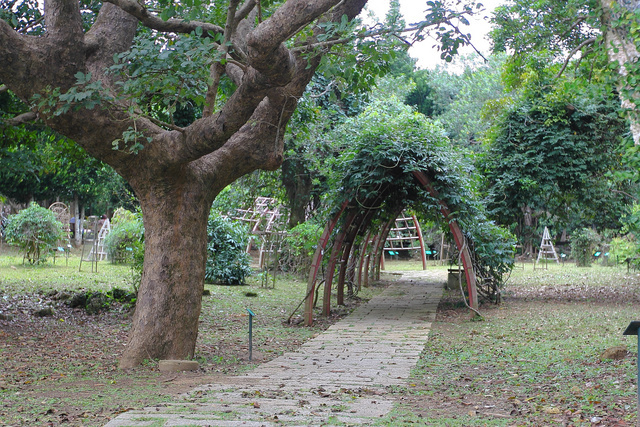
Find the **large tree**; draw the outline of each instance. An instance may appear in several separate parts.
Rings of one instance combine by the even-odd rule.
[[[218,192],[239,177],[258,168],[271,169],[278,168],[282,160],[282,138],[285,126],[321,58],[311,47],[324,32],[336,30],[330,24],[354,19],[367,0],[289,0],[262,21],[254,1],[230,1],[226,21],[223,26],[192,20],[160,19],[138,2],[129,0],[111,0],[103,4],[94,22],[86,30],[79,2],[74,0],[49,0],[44,3],[44,34],[40,36],[25,35],[15,31],[6,21],[0,21],[0,81],[27,103],[37,94],[41,96],[36,113],[48,126],[74,140],[93,156],[108,163],[131,184],[142,206],[146,233],[146,247],[144,271],[129,341],[120,363],[123,368],[134,366],[146,358],[190,358],[194,353],[201,302],[206,254],[206,222],[211,204]],[[183,128],[160,123],[118,92],[121,75],[108,70],[114,63],[114,56],[130,50],[140,23],[156,32],[193,33],[218,40],[209,44],[211,57],[207,94],[208,100],[201,118]],[[215,98],[223,73],[237,87],[220,108],[216,108]],[[298,36],[299,44],[294,47],[284,45],[311,23],[310,33]],[[87,103],[97,91],[101,95],[100,106]],[[86,99],[75,94],[92,92]],[[168,36],[166,49],[172,42]]]
[[[33,109],[10,122],[16,124],[36,117],[59,133],[77,142],[87,153],[113,167],[132,187],[140,202],[144,218],[146,245],[144,270],[129,342],[119,364],[124,368],[135,366],[145,358],[184,359],[194,355],[204,278],[207,216],[214,198],[227,184],[256,169],[272,170],[279,167],[283,159],[283,134],[300,96],[329,49],[354,35],[350,22],[359,14],[367,0],[289,0],[282,2],[246,0],[176,3],[169,1],[104,0],[103,4],[74,0],[45,0],[42,20],[36,1],[3,1],[0,18],[0,91],[8,89]],[[429,2],[432,13],[426,16],[438,27],[438,36],[452,52],[465,40],[455,38],[459,31],[440,31],[447,21],[471,12],[470,7],[457,14],[443,2]],[[191,107],[194,102],[203,108],[200,115]],[[422,38],[424,24],[413,27]],[[351,55],[358,60],[369,60],[368,55]],[[370,50],[377,46],[374,38]]]

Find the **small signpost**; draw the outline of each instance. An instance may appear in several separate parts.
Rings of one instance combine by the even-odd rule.
[[[638,391],[638,407],[637,426],[640,426],[640,336],[639,332],[640,326],[640,321],[632,321],[628,326],[623,333],[623,335],[634,335],[638,336],[638,347],[639,347],[637,363],[638,375],[638,380],[637,384],[639,388]]]
[[[251,311],[253,310],[246,308],[248,309],[246,309],[249,315],[249,361],[253,360],[252,359],[252,323],[253,317],[256,315]]]

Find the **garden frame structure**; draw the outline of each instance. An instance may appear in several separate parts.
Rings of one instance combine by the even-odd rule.
[[[390,184],[380,188],[375,194],[359,201],[354,197],[344,201],[326,225],[318,243],[312,262],[307,287],[304,317],[305,325],[311,325],[313,321],[313,309],[318,280],[318,275],[325,251],[335,230],[336,231],[329,257],[326,276],[324,280],[323,315],[329,315],[331,310],[331,293],[336,267],[338,268],[337,294],[337,305],[343,305],[345,284],[349,273],[356,286],[367,283],[370,276],[379,277],[379,263],[374,261],[381,258],[384,248],[384,243],[395,220],[405,207],[402,203],[389,209],[381,227],[374,233],[372,223],[385,202],[392,201],[398,187]],[[446,202],[440,198],[432,179],[424,170],[403,171],[399,168],[394,168],[388,172],[392,175],[403,175],[412,174],[414,182],[433,199],[437,201],[437,207],[443,218],[447,222],[459,252],[467,284],[469,306],[474,309],[478,309],[478,295],[476,285],[476,275],[471,250],[464,233]]]

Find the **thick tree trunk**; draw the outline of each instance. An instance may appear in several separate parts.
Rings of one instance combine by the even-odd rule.
[[[255,25],[255,14],[230,16],[225,35],[243,53],[227,64],[226,71],[237,89],[219,108],[182,129],[175,129],[169,123],[161,126],[151,119],[132,115],[131,111],[138,111],[128,98],[120,98],[117,73],[107,73],[115,55],[130,49],[139,21],[159,31],[191,33],[190,22],[178,20],[162,21],[143,8],[142,3],[129,0],[105,0],[89,32],[83,33],[83,21],[77,0],[46,0],[45,5],[46,37],[29,36],[15,32],[7,22],[0,20],[0,82],[27,103],[36,93],[45,99],[35,112],[49,127],[74,140],[90,154],[110,165],[132,185],[143,209],[146,248],[143,274],[130,339],[120,364],[124,368],[135,366],[145,359],[189,358],[194,355],[203,286],[206,252],[206,221],[213,198],[226,185],[243,175],[257,169],[274,170],[282,161],[284,131],[301,95],[321,60],[322,48],[315,54],[314,44],[325,29],[313,22],[340,22],[346,15],[350,20],[359,13],[367,0],[287,0],[270,17]],[[57,107],[71,107],[60,99],[56,107],[49,110],[48,88],[60,88],[62,94],[75,86],[78,74],[100,81],[113,98],[104,108],[86,108],[80,103],[58,114]],[[300,45],[291,51],[286,42],[297,36],[306,25],[310,25],[308,52]],[[123,135],[132,129],[136,130],[136,142],[144,141],[143,147],[135,152],[125,147]],[[224,28],[202,24],[213,34],[223,34]],[[243,2],[247,7],[253,7],[255,2]],[[113,141],[123,142],[115,150]]]
[[[129,368],[137,365],[146,359],[191,359],[194,354],[197,336],[206,261],[207,221],[211,200],[205,193],[200,183],[190,182],[163,192],[151,192],[140,197],[146,233],[144,271],[138,294],[130,340],[120,362],[120,368]]]

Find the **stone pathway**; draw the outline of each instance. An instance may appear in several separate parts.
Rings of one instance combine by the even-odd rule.
[[[243,375],[231,377],[222,383],[202,386],[183,396],[181,402],[127,412],[110,421],[106,427],[138,426],[284,426],[370,425],[393,409],[393,399],[386,399],[386,391],[391,387],[404,385],[426,342],[442,293],[445,277],[442,271],[427,270],[416,272],[404,272],[402,278],[387,288],[383,293],[356,309],[353,313],[295,351],[272,360]]]

